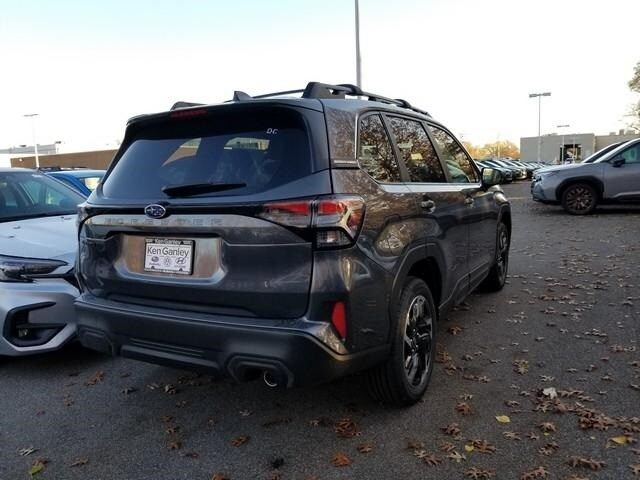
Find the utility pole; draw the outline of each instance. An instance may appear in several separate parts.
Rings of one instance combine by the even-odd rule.
[[[362,87],[361,68],[360,42],[359,12],[359,1],[355,0],[355,29],[356,61],[356,85],[361,88]]]
[[[34,145],[35,159],[35,164],[37,170],[40,167],[39,162],[38,146],[37,142],[36,129],[35,123],[36,119],[39,115],[38,113],[33,113],[31,114],[26,114],[22,116],[26,117],[31,119],[32,133]]]
[[[541,97],[546,96],[551,96],[551,92],[545,92],[541,93],[530,93],[528,98],[538,98],[538,140],[537,157],[537,161],[540,162],[541,158],[541,145],[542,141],[541,136]]]

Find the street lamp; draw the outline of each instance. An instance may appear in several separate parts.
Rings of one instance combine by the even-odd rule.
[[[564,155],[565,151],[564,142],[564,131],[562,132],[561,141],[561,148],[560,152],[561,152],[560,158],[560,162],[558,163],[563,164],[564,162]],[[557,125],[557,129],[563,128],[567,128],[571,126],[568,124],[564,124],[562,125]]]
[[[542,143],[541,136],[541,97],[546,96],[551,96],[551,92],[545,92],[541,93],[530,93],[528,98],[538,98],[538,140],[537,157],[537,161],[540,162],[541,158],[541,141]]]
[[[356,85],[360,88],[362,87],[361,76],[361,66],[360,43],[360,39],[359,16],[359,1],[355,0],[355,32],[356,64]]]
[[[33,114],[28,114],[22,115],[26,118],[30,118],[31,120],[32,131],[34,146],[35,157],[35,161],[36,169],[38,169],[40,165],[39,164],[38,146],[37,142],[36,129],[35,123],[36,119],[39,115],[38,113],[31,113]]]

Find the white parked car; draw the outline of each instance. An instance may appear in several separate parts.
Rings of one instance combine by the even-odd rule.
[[[23,169],[0,168],[0,355],[18,356],[58,349],[75,336],[75,316],[73,302],[78,293],[73,271],[77,249],[77,237],[75,224],[77,204],[84,202],[84,197],[60,182],[36,171]]]

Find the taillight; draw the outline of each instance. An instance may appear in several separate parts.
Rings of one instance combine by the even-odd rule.
[[[363,199],[357,196],[336,196],[332,197],[322,198],[317,201],[317,210],[314,219],[314,226],[317,230],[316,237],[316,244],[318,248],[323,248],[342,247],[350,245],[354,242],[359,232],[364,216],[364,209],[365,205]]]
[[[285,201],[281,202],[276,202],[268,203],[263,206],[262,211],[259,215],[260,217],[282,225],[305,228],[311,226],[312,216],[312,201]]]
[[[315,230],[316,248],[337,248],[349,246],[355,242],[363,221],[365,209],[365,202],[360,196],[344,195],[336,195],[307,200],[278,201],[265,204],[258,216],[267,220],[286,226],[301,228],[311,228]]]

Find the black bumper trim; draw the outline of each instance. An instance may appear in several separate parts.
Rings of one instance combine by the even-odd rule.
[[[388,344],[356,353],[342,355],[331,350],[310,333],[303,330],[270,326],[263,327],[233,321],[233,317],[214,317],[211,322],[145,311],[138,307],[130,309],[117,308],[104,301],[93,303],[78,299],[75,304],[78,315],[78,336],[81,343],[86,347],[107,353],[163,365],[200,371],[241,381],[252,379],[262,372],[267,372],[281,379],[281,383],[289,387],[321,383],[371,367],[385,359],[389,349]],[[265,320],[266,325],[275,321]]]

